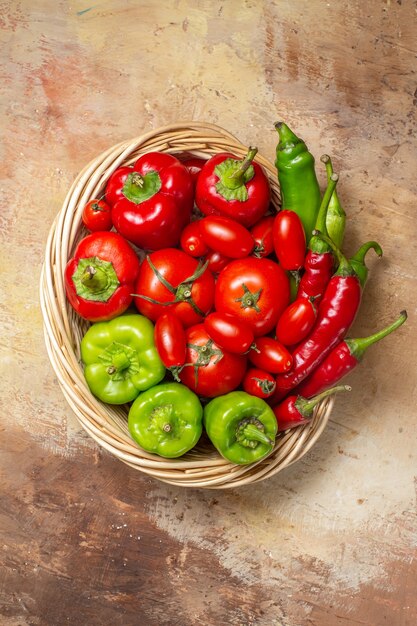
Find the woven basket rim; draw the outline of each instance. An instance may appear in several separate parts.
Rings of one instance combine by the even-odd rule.
[[[210,156],[219,152],[230,151],[239,156],[246,154],[247,148],[233,135],[218,125],[197,121],[185,121],[159,127],[129,140],[125,140],[112,146],[90,161],[75,178],[51,227],[46,244],[40,282],[40,299],[47,353],[64,396],[84,430],[103,448],[129,466],[166,483],[179,486],[214,489],[233,488],[257,482],[270,477],[302,458],[320,437],[328,421],[334,402],[334,398],[328,398],[316,407],[312,420],[307,424],[279,435],[274,449],[268,457],[254,464],[241,466],[230,463],[224,459],[212,448],[198,446],[179,459],[166,459],[144,452],[131,438],[127,428],[126,407],[105,405],[92,396],[84,379],[79,352],[80,339],[88,326],[72,309],[66,299],[63,278],[65,266],[79,240],[87,233],[82,227],[81,214],[85,203],[103,191],[105,182],[113,171],[122,165],[134,162],[140,154],[154,150],[164,151],[181,156]],[[255,160],[262,165],[270,181],[273,205],[280,206],[280,193],[274,165],[258,152]]]

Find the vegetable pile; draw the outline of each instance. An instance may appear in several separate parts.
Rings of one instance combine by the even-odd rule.
[[[381,257],[382,249],[376,241],[365,242],[350,260],[341,252],[346,220],[336,189],[338,177],[327,154],[320,158],[326,168],[327,186],[322,192],[318,182],[313,154],[284,122],[275,124],[279,137],[276,154],[277,175],[283,203],[278,212],[272,203],[268,176],[255,160],[258,148],[250,147],[244,159],[227,152],[208,158],[180,158],[166,153],[152,152],[143,155],[131,166],[120,166],[108,179],[103,197],[88,201],[81,218],[87,230],[65,269],[66,297],[78,315],[91,323],[80,345],[85,378],[91,392],[104,403],[127,405],[129,433],[143,450],[167,458],[181,457],[206,435],[221,455],[232,463],[247,464],[261,460],[273,451],[278,433],[308,423],[318,403],[331,394],[351,388],[338,383],[360,362],[367,348],[403,324],[407,316],[405,311],[390,325],[367,338],[346,338],[357,313],[368,276],[364,258],[371,248]]]

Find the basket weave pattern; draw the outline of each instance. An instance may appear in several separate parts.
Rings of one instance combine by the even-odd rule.
[[[89,325],[76,314],[66,300],[63,276],[65,267],[80,239],[87,234],[81,220],[82,209],[88,201],[103,194],[107,179],[120,166],[133,164],[141,154],[152,151],[164,151],[179,157],[186,156],[208,157],[220,152],[229,151],[243,158],[248,149],[221,127],[199,122],[185,122],[157,129],[132,140],[119,143],[97,157],[81,171],[69,191],[63,205],[52,226],[47,242],[40,286],[40,298],[44,322],[45,341],[48,354],[64,396],[82,425],[92,438],[108,451],[130,466],[158,479],[176,485],[204,488],[230,488],[266,479],[299,459],[311,448],[326,426],[334,402],[330,397],[318,406],[310,423],[280,435],[273,451],[266,459],[248,466],[236,466],[223,459],[204,437],[195,448],[179,459],[165,459],[145,452],[131,439],[127,425],[128,406],[104,405],[92,395],[85,381],[80,360],[79,344]],[[258,153],[256,161],[262,165],[270,180],[273,204],[279,207],[280,197],[275,167]]]

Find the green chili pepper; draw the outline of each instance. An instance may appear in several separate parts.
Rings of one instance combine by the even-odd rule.
[[[220,454],[226,459],[237,464],[246,464],[258,461],[266,456],[272,451],[277,431],[277,422],[272,410],[264,400],[242,391],[235,391],[213,399],[206,406],[204,412],[204,422],[207,435]]]
[[[321,201],[320,189],[315,170],[315,161],[313,156],[308,150],[306,144],[293,133],[284,122],[276,122],[275,127],[279,134],[279,142],[276,149],[276,159],[275,164],[277,168],[282,200],[282,209],[292,210],[297,213],[303,223],[307,244],[310,238],[315,225],[317,216]]]
[[[81,342],[81,357],[84,364],[84,374],[88,385],[92,393],[104,402],[112,404],[122,404],[132,401],[138,396],[139,392],[145,390],[161,381],[165,374],[165,368],[158,354],[154,341],[154,326],[148,319],[141,315],[135,314],[125,314],[108,321],[94,324],[88,329]]]
[[[173,458],[181,456],[195,446],[201,436],[202,428],[203,409],[197,395],[185,386],[179,383],[168,383],[155,386],[142,393],[133,403],[129,411],[128,420],[129,430],[134,440],[145,450],[166,458]]]
[[[330,199],[327,211],[326,220],[326,228],[329,236],[338,248],[342,248],[345,231],[346,219],[346,213],[341,204],[336,190],[334,190]],[[327,180],[328,184],[331,180],[331,177],[333,173],[333,168],[331,158],[327,155],[323,155],[320,160],[326,165]]]

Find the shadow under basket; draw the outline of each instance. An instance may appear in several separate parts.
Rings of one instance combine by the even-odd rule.
[[[248,149],[221,127],[199,122],[184,122],[156,129],[137,138],[117,144],[97,157],[81,171],[68,192],[66,199],[51,228],[47,243],[41,277],[40,298],[43,316],[46,348],[64,396],[83,427],[96,442],[126,464],[146,474],[167,483],[186,487],[220,489],[237,487],[266,479],[300,459],[313,445],[324,430],[334,402],[331,397],[317,406],[310,423],[279,435],[273,450],[268,457],[254,464],[243,466],[235,465],[223,459],[204,436],[195,448],[179,459],[165,459],[145,452],[130,437],[127,424],[128,406],[105,405],[92,395],[84,379],[79,349],[80,342],[89,325],[75,313],[66,298],[63,275],[65,267],[80,239],[87,234],[81,219],[83,208],[89,200],[103,195],[107,179],[119,166],[133,164],[141,154],[152,151],[161,151],[173,154],[180,158],[193,156],[207,158],[217,153],[227,151],[243,158]],[[275,166],[258,153],[255,160],[262,165],[270,181],[273,205],[278,208],[281,204]]]

